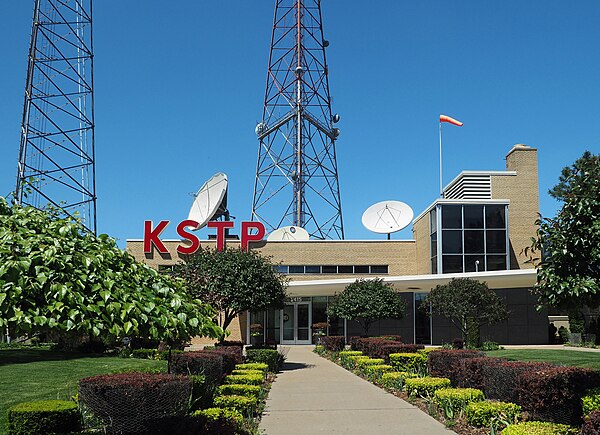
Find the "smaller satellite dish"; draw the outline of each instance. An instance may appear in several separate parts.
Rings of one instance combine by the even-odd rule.
[[[304,70],[302,66],[298,66],[295,70],[296,75],[300,75],[303,74]]]
[[[413,210],[406,204],[399,201],[390,200],[377,203],[369,207],[362,215],[362,223],[367,229],[373,232],[383,234],[387,234],[399,231],[409,225],[414,216]]]
[[[267,129],[265,124],[261,122],[257,124],[257,125],[255,128],[255,132],[257,136],[260,136]]]
[[[309,235],[307,231],[303,228],[296,226],[286,226],[275,230],[267,236],[267,241],[305,241],[309,240]]]
[[[341,132],[339,128],[333,128],[332,131],[334,137],[337,138],[340,134]]]
[[[339,114],[335,114],[333,117],[333,123],[337,123],[339,122],[341,118]]]
[[[328,40],[323,40],[323,45],[325,48],[329,47],[330,43]]]
[[[188,219],[199,222],[199,226],[193,230],[197,230],[205,226],[212,218],[221,216],[227,212],[227,187],[228,183],[227,176],[222,173],[217,173],[208,180],[195,195],[194,201],[189,212]]]

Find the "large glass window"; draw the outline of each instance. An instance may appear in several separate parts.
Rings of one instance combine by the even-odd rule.
[[[506,205],[500,204],[473,204],[453,205],[443,204],[438,206],[436,211],[441,212],[441,238],[437,232],[437,228],[433,225],[440,218],[434,210],[430,213],[431,267],[432,273],[452,273],[471,272],[491,270],[506,270],[509,266],[507,258],[508,248],[506,209]],[[441,245],[441,270],[438,270],[438,255],[439,245]]]
[[[415,301],[415,344],[431,344],[431,317],[427,314],[430,310],[430,307],[424,308],[427,293],[414,293]]]

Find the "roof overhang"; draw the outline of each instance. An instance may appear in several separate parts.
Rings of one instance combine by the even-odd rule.
[[[530,288],[536,283],[536,269],[521,269],[515,270],[446,274],[415,275],[382,277],[384,282],[390,283],[397,292],[427,292],[438,285],[444,285],[454,278],[469,278],[485,282],[491,289],[520,288]],[[290,282],[287,293],[291,296],[332,296],[342,291],[349,284],[355,282],[355,278],[296,281]]]

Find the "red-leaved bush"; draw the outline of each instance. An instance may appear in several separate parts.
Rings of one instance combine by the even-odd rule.
[[[576,367],[553,367],[545,369],[524,372],[519,377],[517,390],[519,403],[530,415],[533,419],[573,425],[580,425],[582,421],[582,403],[581,399],[587,389],[594,388],[600,386],[600,372],[592,369]]]
[[[345,346],[345,336],[322,336],[321,339],[321,343],[327,351],[338,352],[344,350]]]
[[[393,353],[416,353],[420,349],[424,349],[424,345],[395,343],[389,341],[386,345],[384,340],[380,342],[373,343],[369,350],[368,356],[375,358],[382,358],[385,360],[386,364],[389,363],[389,355]]]
[[[506,359],[483,356],[484,357],[466,358],[459,361],[459,368],[457,374],[457,383],[459,387],[466,388],[474,388],[483,390],[484,386],[484,379],[483,368],[487,366],[494,366],[507,361]]]
[[[581,429],[581,435],[600,435],[600,411],[592,411],[589,415],[585,417],[583,425]]]
[[[547,370],[555,366],[548,363],[515,361],[517,362],[504,362],[490,366],[484,366],[482,370],[483,374],[483,390],[486,398],[501,401],[521,404],[518,400],[517,388],[519,384],[519,379],[520,375],[526,372],[532,372],[542,370]]]
[[[428,354],[428,361],[427,365],[430,376],[448,378],[451,382],[453,386],[457,386],[459,377],[460,361],[467,358],[476,358],[484,356],[483,352],[472,350],[436,350]]]
[[[236,365],[243,363],[243,356],[239,353],[238,348],[231,346],[225,347],[218,347],[213,350],[209,350],[209,352],[213,352],[218,354],[222,356],[223,360],[223,374],[225,375],[229,374],[234,370]]]
[[[186,415],[192,388],[192,382],[190,378],[183,376],[160,374],[138,373],[124,373],[120,374],[103,375],[85,378],[79,381],[78,397],[81,404],[104,423],[108,433],[155,433],[154,429],[161,424],[162,419]]]
[[[195,351],[191,352],[186,352],[172,355],[171,369],[173,373],[185,375],[204,375],[207,382],[217,385],[220,383],[223,376],[223,357],[220,353],[208,351]]]

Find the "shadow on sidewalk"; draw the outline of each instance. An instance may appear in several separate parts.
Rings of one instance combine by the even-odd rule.
[[[309,364],[293,362],[284,362],[283,366],[281,370],[282,372],[287,371],[301,370],[302,369],[312,368],[316,365],[312,364]]]

